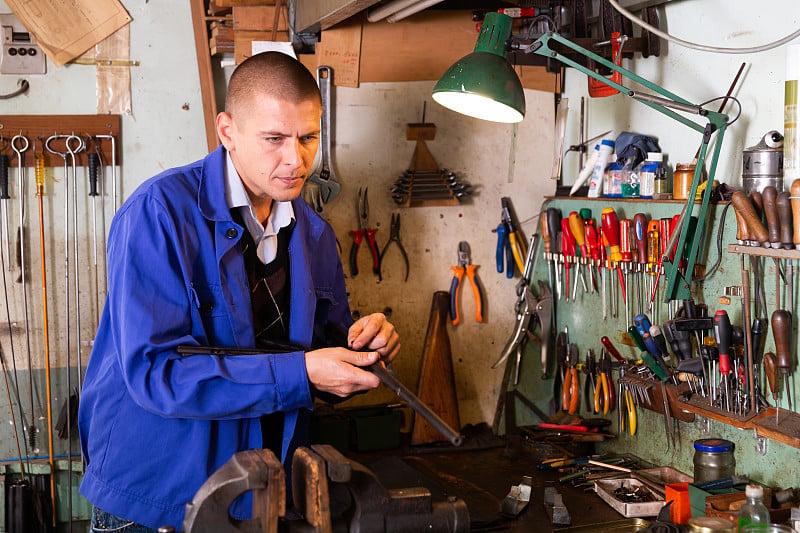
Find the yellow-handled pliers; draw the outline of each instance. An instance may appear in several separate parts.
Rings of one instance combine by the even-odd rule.
[[[465,241],[460,241],[458,247],[458,265],[451,267],[453,271],[454,275],[451,282],[450,291],[450,313],[452,325],[455,326],[460,323],[459,300],[459,293],[463,278],[465,273],[470,282],[475,302],[475,318],[477,322],[483,323],[483,302],[484,298],[483,293],[475,273],[478,266],[471,264],[469,244]]]
[[[612,389],[613,385],[610,378],[610,359],[604,348],[601,353],[599,364],[599,375],[595,389],[594,402],[594,412],[598,413],[602,410],[604,415],[608,414],[613,402]]]
[[[523,273],[525,260],[527,253],[524,236],[515,223],[511,213],[510,200],[508,197],[501,197],[501,214],[502,220],[501,224],[505,226],[506,237],[517,268],[521,274]],[[512,265],[507,265],[506,270],[513,270]]]
[[[628,431],[631,436],[635,435],[637,428],[637,414],[632,392],[626,386],[624,395],[624,399],[626,406],[625,412],[623,415],[627,414],[628,426]]]

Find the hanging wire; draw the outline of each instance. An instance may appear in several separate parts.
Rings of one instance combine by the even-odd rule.
[[[634,15],[619,5],[618,0],[608,0],[611,6],[622,15],[638,26],[672,43],[688,48],[704,51],[726,54],[740,54],[755,53],[770,50],[778,47],[791,41],[800,36],[800,29],[778,40],[763,45],[751,47],[735,48],[720,47],[700,44],[695,43],[678,38],[666,33],[634,16]]]

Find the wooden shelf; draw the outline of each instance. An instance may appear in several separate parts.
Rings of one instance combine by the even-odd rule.
[[[769,408],[756,416],[753,420],[752,427],[756,429],[757,434],[793,447],[800,449],[800,415],[791,411],[780,408],[778,414],[778,422],[776,423],[776,408]]]
[[[699,415],[730,425],[739,429],[750,429],[752,426],[752,420],[757,414],[752,410],[742,415],[722,409],[710,404],[709,398],[698,395],[693,395],[687,400],[679,400],[680,405],[685,409]]]
[[[768,248],[760,246],[751,246],[736,244],[728,244],[728,252],[731,253],[756,256],[768,257],[780,259],[800,260],[800,250],[791,250],[779,248]]]

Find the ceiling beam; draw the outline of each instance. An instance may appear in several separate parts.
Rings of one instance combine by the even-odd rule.
[[[375,4],[380,0],[295,0],[295,33],[315,33],[327,29]]]

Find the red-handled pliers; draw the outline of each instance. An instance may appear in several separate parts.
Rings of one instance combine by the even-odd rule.
[[[465,272],[471,284],[473,295],[475,302],[475,318],[478,323],[483,323],[483,293],[475,273],[478,266],[471,264],[469,244],[465,241],[460,241],[458,247],[458,265],[451,267],[454,273],[451,283],[450,290],[450,314],[453,327],[460,323],[459,302],[459,291]]]
[[[358,275],[357,256],[360,245],[366,235],[373,261],[372,269],[374,274],[380,276],[379,263],[379,257],[375,237],[378,228],[369,228],[369,210],[367,194],[368,188],[363,189],[359,188],[356,206],[359,229],[350,231],[350,233],[353,237],[353,243],[350,252],[349,260],[351,275],[354,277]]]

